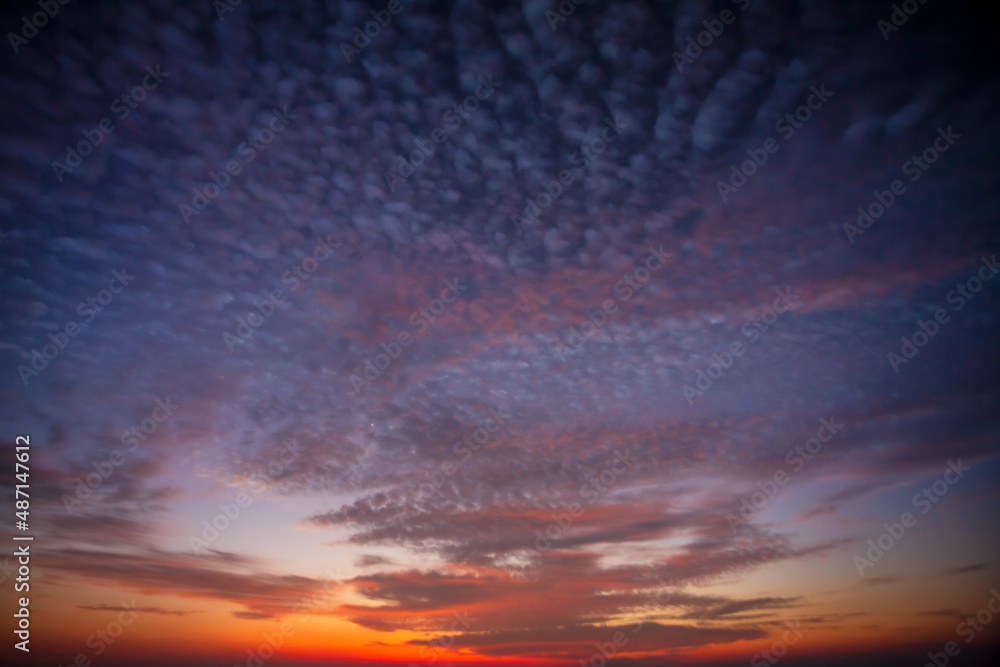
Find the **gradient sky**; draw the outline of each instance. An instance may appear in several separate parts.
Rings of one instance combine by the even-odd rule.
[[[0,477],[4,499],[13,507],[13,438],[31,435],[32,654],[3,649],[13,664],[66,665],[82,654],[96,665],[245,665],[271,635],[282,643],[265,665],[578,665],[623,632],[613,665],[747,664],[799,627],[782,665],[837,664],[920,665],[951,640],[962,648],[953,664],[974,665],[1000,644],[997,621],[966,643],[956,627],[1000,589],[998,459],[998,284],[989,267],[1000,249],[999,94],[994,23],[979,9],[929,1],[893,32],[889,2],[583,2],[560,22],[558,2],[409,2],[348,62],[342,46],[387,3],[248,0],[220,16],[211,2],[71,3],[3,59],[0,203],[0,415],[8,450]],[[898,179],[905,190],[863,234],[845,229]],[[860,567],[873,542],[907,511],[915,521],[876,562]],[[54,168],[106,118],[115,126],[71,172]],[[534,220],[516,224],[527,205],[568,170],[573,178]],[[733,19],[690,63],[678,55],[726,10]],[[194,215],[182,209],[232,160],[221,193]],[[903,363],[889,356],[938,314],[933,336]],[[753,155],[768,157],[742,185],[720,196],[720,184]],[[4,617],[14,610],[12,546],[2,551]],[[20,1],[3,12],[3,31],[15,31],[38,4]],[[279,298],[246,339],[245,318],[277,289]],[[89,319],[52,360],[34,352]],[[398,182],[385,176],[412,153],[419,165]],[[109,471],[85,500],[73,501],[95,470]],[[112,643],[93,638],[125,617],[131,622]],[[143,97],[123,119],[120,97],[138,86]],[[250,155],[257,130],[283,127]],[[910,161],[930,147],[936,160],[922,171]],[[476,108],[459,116],[448,109],[472,95]],[[13,517],[0,528],[5,544],[14,534]]]

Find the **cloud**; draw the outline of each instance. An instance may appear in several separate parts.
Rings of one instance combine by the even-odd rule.
[[[251,612],[279,615],[289,613],[304,603],[324,583],[319,580],[293,575],[276,575],[260,572],[234,572],[232,568],[233,556],[225,553],[208,555],[198,558],[189,555],[155,550],[131,553],[73,549],[68,548],[50,551],[49,567],[60,572],[117,584],[129,589],[152,595],[170,594],[190,598],[221,600],[244,605]]]
[[[865,579],[865,584],[872,586],[879,586],[899,583],[905,580],[904,578],[892,576],[879,576]]]
[[[393,561],[385,557],[373,554],[362,554],[355,562],[355,566],[361,568],[374,567],[372,566],[393,564]]]
[[[641,625],[622,625],[596,626],[583,624],[570,626],[542,627],[522,631],[466,633],[455,637],[455,647],[474,647],[479,654],[494,656],[534,655],[540,658],[565,656],[569,654],[588,655],[593,652],[594,637],[612,637],[616,631],[626,632],[629,639],[629,648],[633,651],[661,651],[665,649],[703,646],[759,639],[767,635],[762,630],[754,628],[709,628],[684,625],[648,622]],[[641,632],[635,633],[636,627],[641,627]]]
[[[989,563],[983,562],[963,566],[959,566],[951,568],[945,571],[946,576],[962,575],[980,571],[987,569]]]
[[[938,616],[950,618],[956,618],[960,617],[961,613],[958,609],[948,608],[950,609],[939,609],[920,612],[920,615],[925,616]]]
[[[76,32],[93,37],[93,49],[34,50],[37,77],[0,73],[18,103],[3,108],[0,208],[10,221],[0,251],[4,419],[42,443],[33,453],[32,520],[53,576],[76,586],[98,585],[238,605],[237,619],[281,617],[320,587],[297,564],[264,560],[247,545],[194,558],[162,546],[266,472],[267,488],[254,503],[281,502],[288,529],[315,536],[363,572],[342,583],[356,597],[319,609],[372,629],[446,633],[463,606],[481,620],[459,635],[484,655],[568,657],[662,589],[673,597],[635,640],[659,660],[667,649],[759,639],[783,612],[826,599],[777,589],[747,596],[702,593],[784,565],[817,568],[855,538],[857,517],[884,512],[873,498],[939,474],[949,456],[996,462],[996,301],[986,290],[897,374],[885,357],[973,270],[983,249],[1000,247],[994,156],[1000,153],[988,25],[963,6],[905,26],[909,35],[885,48],[874,26],[885,10],[870,3],[756,4],[690,67],[676,68],[672,55],[713,16],[705,3],[588,3],[552,32],[542,2],[506,6],[461,2],[434,9],[413,5],[348,64],[336,48],[371,11],[357,2],[273,11],[250,8],[209,28],[187,11],[137,3],[121,11],[95,9],[45,28],[51,44],[77,44]],[[949,122],[968,136],[852,246],[842,231],[908,158]],[[150,63],[164,63],[170,77],[61,183],[51,169]],[[725,519],[815,433],[817,419],[833,415],[848,426],[735,536]],[[725,203],[717,188],[808,97],[810,86],[826,83],[835,94]],[[56,336],[123,265],[137,277],[26,385],[16,371]],[[429,154],[419,148],[452,107],[473,94],[482,75],[504,83]],[[785,286],[801,292],[803,304],[752,339],[744,331]],[[178,211],[232,159],[243,168],[187,225]],[[296,116],[250,163],[237,147],[286,105]],[[681,391],[736,341],[747,349],[691,403]],[[521,234],[511,220],[566,172],[575,177]],[[168,395],[182,406],[132,451],[128,440]],[[71,515],[65,506],[116,450],[125,457]],[[617,449],[630,451],[637,462],[590,502]],[[595,159],[583,158],[611,117],[628,125]],[[475,450],[467,444],[492,409],[512,415]],[[415,152],[425,159],[392,191],[385,176]],[[460,298],[436,313],[445,280],[469,286]],[[652,248],[671,258],[638,286]],[[956,576],[985,568],[934,562],[927,570]],[[341,244],[308,273],[319,238]],[[239,322],[263,310],[268,316],[244,340]],[[351,381],[373,367],[379,374],[356,396]],[[556,351],[578,337],[581,349],[561,360]],[[292,461],[281,463],[289,442],[302,446]],[[539,534],[552,529],[551,547],[536,549]],[[904,583],[884,575],[868,585]],[[281,304],[261,301],[282,289]]]
[[[730,601],[701,610],[688,613],[681,617],[685,619],[716,620],[733,616],[746,619],[745,612],[772,609],[778,609],[794,606],[795,600],[784,598],[773,598],[769,597]]]
[[[191,614],[200,612],[181,610],[169,610],[159,607],[143,607],[121,606],[113,606],[101,604],[102,605],[80,605],[79,608],[92,611],[134,612],[144,614],[153,614],[166,615],[185,616]]]
[[[241,611],[235,611],[231,613],[234,617],[246,620],[255,620],[272,619],[276,617],[274,615],[257,612]]]

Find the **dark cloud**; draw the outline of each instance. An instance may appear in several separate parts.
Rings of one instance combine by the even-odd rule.
[[[181,610],[169,610],[158,607],[149,607],[113,606],[101,604],[102,605],[82,605],[78,608],[93,611],[134,612],[145,614],[173,615],[178,616],[184,616],[198,612]]]
[[[465,634],[455,637],[455,645],[475,647],[478,653],[494,656],[508,656],[531,654],[543,658],[565,657],[570,654],[588,655],[594,652],[594,638],[606,637],[610,639],[616,631],[624,631],[629,639],[629,648],[634,651],[648,651],[666,648],[696,647],[763,638],[764,634],[762,630],[750,628],[713,628],[684,625],[671,625],[649,622],[641,625],[603,626],[581,625],[540,628],[513,632],[486,632]],[[637,626],[641,631],[636,633]]]
[[[374,554],[364,554],[354,562],[357,567],[367,568],[375,566],[392,564],[393,561],[385,557]]]
[[[878,577],[865,578],[865,584],[872,586],[880,586],[900,583],[901,582],[906,580],[902,577],[890,576],[878,576]]]
[[[945,572],[945,575],[962,575],[981,571],[987,569],[988,563],[984,562],[951,568]]]
[[[323,582],[311,578],[292,575],[276,575],[259,572],[234,572],[232,555],[217,552],[199,557],[162,551],[149,550],[130,553],[84,550],[68,548],[46,552],[48,566],[54,570],[118,584],[126,588],[146,594],[171,594],[183,597],[222,600],[245,605],[250,612],[269,614],[289,613],[304,604]]]
[[[237,618],[247,620],[257,620],[272,619],[276,617],[274,615],[256,612],[240,611],[235,611],[231,614]]]
[[[961,616],[961,612],[956,609],[939,609],[921,612],[921,615],[928,616],[940,616],[950,618],[958,618]]]
[[[754,611],[788,607],[794,604],[793,600],[781,598],[755,598],[755,599],[732,601],[717,605],[705,610],[686,614],[683,618],[690,619],[710,619],[715,620],[727,617],[746,618],[745,613]]]

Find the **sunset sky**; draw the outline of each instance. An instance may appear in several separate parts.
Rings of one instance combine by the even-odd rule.
[[[988,665],[1000,647],[1000,447],[1000,264],[1000,125],[995,21],[963,4],[905,2],[912,16],[888,2],[407,1],[69,2],[31,32],[37,1],[5,7],[0,148],[0,421],[5,449],[0,488],[12,515],[0,525],[4,665],[444,666],[923,665],[955,641],[951,665]],[[30,528],[15,529],[15,439],[30,435]],[[30,595],[30,654],[14,649],[18,598]],[[30,592],[15,592],[16,545],[30,544]]]

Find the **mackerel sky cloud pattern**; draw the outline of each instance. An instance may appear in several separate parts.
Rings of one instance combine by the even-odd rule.
[[[31,22],[43,3],[22,2],[3,11],[4,55],[0,195],[0,402],[5,450],[0,489],[14,507],[14,437],[31,434],[31,654],[4,645],[4,664],[70,665],[79,655],[105,665],[581,665],[746,664],[801,628],[782,665],[921,665],[954,640],[967,664],[986,664],[1000,644],[1000,621],[982,622],[969,642],[958,624],[987,606],[998,585],[998,302],[1000,99],[996,46],[985,9],[928,2],[891,3],[766,1],[319,1],[121,2],[65,3],[39,27]],[[15,557],[0,568],[4,600],[17,601]],[[113,642],[87,639],[124,615],[134,619]],[[891,530],[907,511],[916,519],[898,539]],[[13,546],[14,518],[0,525],[0,541]],[[968,467],[940,493],[948,465]]]

